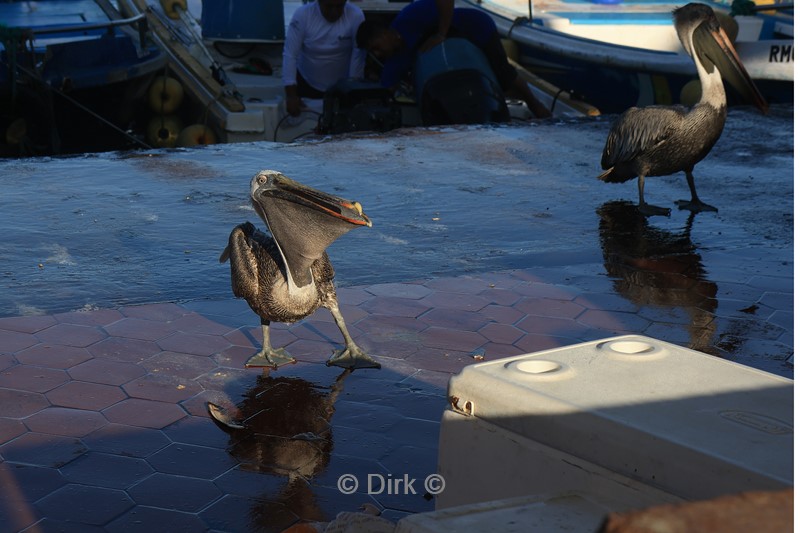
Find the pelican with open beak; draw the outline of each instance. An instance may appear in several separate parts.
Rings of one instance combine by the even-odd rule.
[[[371,367],[380,369],[380,364],[367,355],[351,338],[338,307],[336,292],[333,283],[334,271],[326,251],[327,247],[344,234],[357,227],[373,225],[359,204],[301,184],[276,171],[263,169],[252,178],[250,195],[254,209],[266,224],[272,236],[259,231],[249,222],[238,225],[231,231],[228,244],[220,258],[220,262],[230,260],[232,289],[235,295],[244,298],[261,320],[263,339],[262,349],[244,364],[248,367],[276,367],[296,361],[284,349],[271,347],[269,324],[274,321],[291,323],[305,318],[322,306],[330,311],[345,340],[345,349],[335,351],[328,364],[350,369]]]

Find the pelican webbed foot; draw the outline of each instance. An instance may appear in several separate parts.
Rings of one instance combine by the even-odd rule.
[[[285,349],[281,348],[276,349],[265,347],[245,362],[245,368],[258,368],[269,367],[275,369],[281,366],[297,363],[295,359],[289,355]]]
[[[332,356],[326,363],[327,366],[336,366],[347,369],[373,368],[380,369],[382,365],[373,359],[357,346],[354,344],[342,350],[335,350]]]
[[[680,210],[689,210],[695,213],[700,212],[707,211],[714,212],[718,212],[717,208],[709,204],[707,204],[699,200],[678,200],[674,202]]]
[[[665,216],[669,217],[671,213],[671,209],[657,206],[651,204],[643,203],[639,203],[638,209],[643,215],[648,216]]]

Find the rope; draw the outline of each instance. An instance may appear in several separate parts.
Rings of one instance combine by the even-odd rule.
[[[26,74],[34,80],[40,83],[51,92],[60,96],[80,109],[113,129],[123,135],[123,136],[147,149],[152,149],[152,147],[118,127],[103,117],[80,103],[62,91],[49,85],[39,78],[33,73],[23,67],[18,66],[17,68],[21,71]]]

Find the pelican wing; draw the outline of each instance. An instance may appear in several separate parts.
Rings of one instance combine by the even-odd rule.
[[[622,163],[629,162],[657,147],[674,135],[687,112],[685,108],[678,106],[669,107],[663,106],[651,106],[644,108],[630,108],[619,117],[610,130],[602,157],[601,163],[602,169],[608,169]]]
[[[258,296],[259,286],[259,264],[257,255],[258,249],[262,247],[255,228],[251,223],[245,223],[237,226],[233,229],[229,237],[229,242],[220,258],[220,263],[229,258],[231,265],[231,280],[232,290],[235,296],[244,298],[249,301]]]

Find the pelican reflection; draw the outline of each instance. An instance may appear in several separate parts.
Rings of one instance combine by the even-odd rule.
[[[324,520],[324,515],[318,505],[308,480],[323,471],[329,464],[333,443],[330,421],[334,411],[334,404],[343,387],[343,380],[352,370],[343,371],[330,386],[319,385],[297,377],[283,376],[273,377],[266,368],[254,386],[246,392],[242,401],[237,405],[238,413],[209,402],[208,407],[210,415],[230,436],[229,453],[237,459],[243,469],[284,477],[286,481],[278,494],[263,495],[264,499],[281,506],[303,520]],[[254,523],[261,524],[270,517],[260,515],[266,512],[271,515],[275,510],[269,505],[253,510]]]
[[[638,306],[658,306],[683,308],[688,317],[689,348],[713,354],[717,352],[712,343],[716,328],[715,314],[718,306],[716,283],[707,279],[707,274],[697,249],[691,239],[691,231],[695,213],[689,214],[685,226],[677,232],[652,226],[635,204],[623,201],[611,201],[598,208],[599,224],[599,236],[605,267],[618,293]]]

